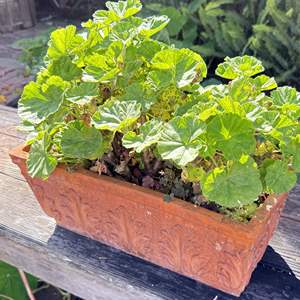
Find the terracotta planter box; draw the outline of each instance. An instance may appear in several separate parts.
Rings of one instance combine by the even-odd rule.
[[[203,208],[195,207],[190,203],[178,199],[168,203],[164,202],[162,194],[154,191],[108,177],[95,174],[86,170],[81,170],[71,173],[67,172],[63,166],[59,166],[48,180],[33,179],[27,174],[25,161],[28,155],[23,145],[9,152],[13,162],[19,166],[44,211],[61,226],[132,254],[226,292],[237,296],[241,294],[249,282],[251,275],[257,264],[262,257],[279,220],[280,214],[288,194],[282,194],[277,197],[269,197],[249,223],[241,224],[233,221],[222,215]]]

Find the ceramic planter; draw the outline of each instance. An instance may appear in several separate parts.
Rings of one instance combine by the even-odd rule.
[[[132,254],[226,292],[238,296],[245,289],[257,264],[262,257],[279,220],[280,214],[288,194],[282,194],[277,197],[269,197],[250,222],[243,224],[235,222],[222,215],[203,208],[195,207],[190,203],[180,200],[175,200],[168,203],[164,202],[162,194],[154,191],[108,177],[98,175],[86,170],[81,170],[71,173],[67,172],[63,166],[58,166],[54,173],[46,181],[31,178],[28,174],[26,168],[26,159],[28,155],[23,145],[9,152],[13,162],[19,166],[44,211],[61,226]]]

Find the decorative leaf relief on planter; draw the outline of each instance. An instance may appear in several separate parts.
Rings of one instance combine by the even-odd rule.
[[[104,232],[103,232],[105,241],[113,246],[124,249],[127,251],[146,257],[151,257],[153,250],[151,245],[153,241],[151,223],[147,222],[146,218],[142,218],[145,211],[145,207],[134,205],[126,201],[126,207],[122,205],[104,212],[103,214],[104,218],[103,223]],[[129,206],[132,209],[128,209]]]
[[[97,177],[86,172],[68,172],[60,167],[45,181],[29,178],[24,161],[15,158],[16,154],[11,152],[12,159],[19,165],[45,212],[56,219],[59,225],[121,249],[169,269],[190,277],[234,295],[240,295],[249,281],[252,272],[267,246],[268,241],[278,221],[280,212],[284,204],[287,194],[281,194],[276,202],[273,198],[268,199],[253,221],[248,224],[239,224],[214,213],[209,213],[202,208],[197,208],[177,200],[168,204],[162,202],[162,196],[120,181],[116,181],[105,177]]]
[[[239,245],[215,228],[202,224],[201,235],[197,234],[192,221],[192,226],[184,226],[186,220],[177,216],[169,215],[154,209],[150,210],[142,205],[136,204],[131,201],[116,197],[112,203],[102,191],[92,199],[91,194],[87,193],[87,198],[83,200],[81,196],[72,188],[59,184],[62,178],[51,176],[46,184],[51,186],[51,193],[46,193],[43,182],[39,183],[40,180],[30,179],[31,185],[42,206],[47,213],[56,219],[58,223],[69,229],[85,234],[108,244],[144,258],[158,262],[163,266],[175,271],[184,273],[194,278],[201,278],[201,281],[214,286],[220,286],[226,290],[238,290],[242,288],[244,276],[248,271],[245,265],[252,269],[256,266],[249,265],[247,249]],[[261,239],[259,246],[252,250],[260,257],[270,234],[269,233]]]
[[[28,176],[28,180],[34,193],[39,200],[41,205],[48,215],[52,217],[60,224],[65,222],[69,228],[78,232],[77,228],[84,228],[88,222],[83,210],[85,206],[85,201],[82,201],[80,194],[75,191],[74,188],[69,187],[65,187],[59,184],[59,179],[53,176],[49,180],[51,188],[51,193],[49,192],[49,188],[44,185],[39,179],[33,179]],[[62,211],[64,213],[62,216]]]
[[[264,253],[266,246],[271,238],[276,227],[277,227],[280,217],[281,212],[283,208],[283,206],[278,203],[278,200],[274,200],[275,202],[274,206],[276,206],[269,218],[268,222],[266,224],[262,229],[263,234],[260,235],[260,239],[256,244],[255,248],[253,250],[254,256],[254,260],[255,260],[257,264],[261,259]],[[253,267],[253,270],[256,266],[256,263]]]
[[[159,256],[161,260],[161,263],[170,268],[176,270],[181,270],[181,260],[184,255],[183,250],[183,245],[181,240],[182,238],[182,234],[184,231],[183,225],[179,224],[176,224],[172,226],[166,226],[159,231],[158,238],[158,248]]]
[[[243,258],[247,251],[246,247],[239,249],[239,246],[233,240],[229,239],[215,228],[202,224],[201,231],[201,235],[197,234],[196,231],[189,227],[183,225],[185,220],[179,220],[179,224],[169,227],[168,225],[160,231],[159,242],[158,240],[160,263],[168,268],[187,274],[194,278],[200,278],[204,282],[229,289],[239,289],[245,272]],[[219,254],[222,250],[222,255]]]
[[[217,266],[215,271],[216,273],[216,277],[213,277],[218,279],[218,283],[222,285],[224,288],[237,290],[243,288],[242,282],[249,270],[245,268],[245,264],[248,257],[250,251],[245,247],[239,249],[238,245],[234,244],[231,240],[227,239],[225,243],[221,247],[223,248],[218,252],[222,251],[222,256],[215,253],[217,262],[216,264]],[[218,248],[220,244],[216,243],[216,248]],[[211,277],[210,280],[214,280]]]

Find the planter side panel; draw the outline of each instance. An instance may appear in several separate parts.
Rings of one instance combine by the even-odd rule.
[[[188,218],[184,211],[180,213],[166,204],[159,198],[154,201],[160,201],[161,205],[148,206],[146,197],[155,197],[151,194],[144,193],[143,198],[132,189],[127,189],[124,194],[124,187],[120,188],[118,184],[76,172],[68,173],[62,168],[58,168],[52,176],[46,181],[30,178],[27,173],[24,160],[19,160],[18,164],[45,212],[56,220],[58,224],[66,228],[100,241],[152,262],[200,281],[214,287],[235,295],[240,295],[248,283],[252,272],[261,258],[277,224],[280,212],[284,201],[278,201],[271,209],[276,211],[266,223],[259,226],[259,237],[256,230],[245,238],[244,231],[237,231],[234,236],[228,234],[207,217],[203,218],[198,213],[196,218]]]

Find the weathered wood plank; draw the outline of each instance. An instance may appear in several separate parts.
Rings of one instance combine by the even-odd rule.
[[[26,136],[26,134],[25,133],[20,131],[16,129],[16,125],[8,125],[10,126],[0,127],[0,135],[2,132],[2,134],[20,139],[19,143],[20,143],[25,140]]]
[[[5,127],[15,125],[15,126],[19,124],[19,122],[18,118],[14,115],[11,113],[7,113],[7,115],[5,111],[5,114],[1,113],[0,114],[0,124],[2,128]],[[14,116],[15,118],[16,119],[11,118]]]
[[[29,272],[40,278],[42,278],[51,284],[69,291],[85,299],[118,300],[140,299],[143,300],[156,300],[164,298],[153,295],[144,289],[132,286],[125,281],[118,280],[108,274],[103,274],[86,269],[87,263],[79,264],[79,261],[74,261],[70,258],[55,251],[63,251],[63,248],[50,249],[56,245],[48,247],[34,243],[29,240],[23,243],[24,239],[19,240],[16,233],[12,233],[9,237],[8,231],[5,231],[5,235],[1,235],[1,225],[0,227],[0,259],[4,260]],[[73,244],[73,247],[77,247],[77,244]],[[53,242],[49,240],[49,245]]]
[[[24,180],[19,171],[19,168],[11,162],[9,155],[9,150],[17,146],[21,143],[23,142],[23,140],[18,138],[0,133],[0,173],[22,180]]]
[[[36,16],[35,5],[33,0],[17,0],[20,11],[21,18],[22,20],[22,24],[24,28],[28,28],[31,27],[36,24]]]
[[[283,212],[283,216],[293,219],[299,222],[300,222],[300,183],[298,183],[289,194],[288,202],[287,203],[286,207]]]
[[[7,109],[5,109],[6,107],[2,105],[0,105],[0,132],[2,133],[6,133],[5,128],[9,128],[15,127],[18,125],[19,125],[19,118],[16,113],[16,109],[12,109],[7,107]],[[14,130],[10,129],[13,131],[17,132],[16,128]]]
[[[16,115],[17,115],[17,109],[15,108],[4,105],[1,105],[0,103],[0,112],[3,111],[11,112],[12,113]]]

